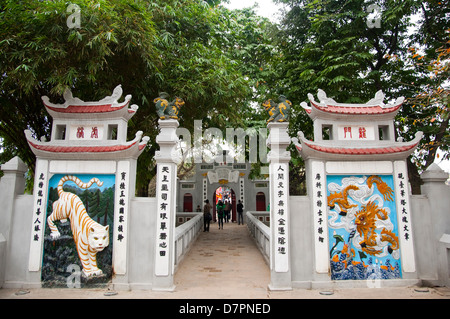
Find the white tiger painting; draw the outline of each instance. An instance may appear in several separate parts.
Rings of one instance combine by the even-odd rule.
[[[70,181],[74,182],[79,188],[86,189],[95,183],[99,186],[104,185],[99,179],[94,177],[87,183],[83,183],[78,177],[71,175],[66,175],[60,179],[57,188],[59,199],[53,203],[53,210],[47,219],[47,223],[51,231],[50,235],[52,240],[56,240],[61,236],[59,231],[54,222],[58,220],[62,222],[69,220],[78,255],[83,267],[82,273],[86,277],[98,276],[103,274],[102,270],[97,267],[97,253],[105,249],[109,244],[109,226],[104,226],[96,222],[89,216],[83,203],[77,195],[63,190],[63,186],[65,182]]]

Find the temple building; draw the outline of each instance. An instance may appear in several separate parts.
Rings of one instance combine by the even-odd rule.
[[[228,151],[224,151],[224,162],[202,163],[196,164],[195,173],[193,177],[186,180],[179,180],[178,189],[177,212],[194,212],[198,205],[202,208],[206,199],[213,205],[214,214],[216,208],[215,206],[219,200],[226,201],[230,201],[232,206],[231,217],[231,221],[236,221],[236,206],[239,199],[243,203],[245,211],[266,211],[269,203],[269,181],[266,179],[250,179],[251,163],[237,163],[228,153]]]

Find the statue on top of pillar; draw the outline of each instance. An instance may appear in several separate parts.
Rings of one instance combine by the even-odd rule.
[[[262,104],[268,113],[270,117],[267,121],[267,123],[274,122],[289,122],[290,111],[292,104],[284,95],[279,95],[278,102],[274,102],[271,98]]]
[[[170,96],[165,92],[161,92],[159,97],[155,98],[153,101],[156,107],[156,111],[158,115],[161,120],[174,119],[178,120],[178,113],[181,108],[185,103],[183,99],[176,97],[171,103],[166,99]]]

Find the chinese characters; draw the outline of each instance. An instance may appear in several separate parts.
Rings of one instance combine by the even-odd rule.
[[[119,213],[117,231],[117,240],[121,243],[124,239],[124,232],[125,216],[125,212],[127,200],[127,195],[126,172],[121,172],[120,175],[121,181],[120,179],[119,190]]]
[[[338,129],[338,136],[340,140],[356,140],[363,141],[374,140],[375,136],[374,127],[369,125],[355,125],[353,126],[347,125],[345,126],[339,126]]]
[[[405,185],[407,182],[403,173],[398,173],[397,175],[397,179],[400,197],[399,203],[400,205],[400,210],[403,233],[404,238],[406,241],[410,240],[410,224],[408,207],[407,202],[407,196],[406,187]]]
[[[276,226],[275,230],[276,234],[276,253],[278,254],[285,255],[287,249],[286,226],[286,219],[285,210],[287,206],[286,181],[287,177],[286,176],[285,167],[282,165],[278,165],[276,173],[275,171],[276,178],[275,207],[275,220]]]
[[[158,275],[167,275],[169,270],[169,256],[170,242],[171,208],[172,210],[171,204],[172,192],[173,192],[171,180],[172,168],[170,165],[158,165],[157,200],[157,221],[156,228],[157,226],[156,249],[156,258],[157,262],[155,266],[155,273]]]
[[[87,126],[79,125],[73,127],[73,132],[71,136],[71,139],[78,140],[98,140],[102,138],[102,136],[103,128],[98,126],[91,126],[93,125]]]
[[[39,242],[41,238],[40,239],[41,232],[44,227],[42,223],[45,218],[45,212],[44,193],[45,177],[44,173],[40,173],[38,180],[38,187],[35,206],[36,208],[33,218],[33,241]]]
[[[275,272],[287,272],[289,269],[289,226],[288,222],[289,214],[289,204],[288,200],[289,186],[289,168],[287,164],[283,163],[278,163],[274,164],[271,164],[271,199],[273,207],[271,207],[271,224],[273,221],[272,233],[275,264]]]
[[[324,206],[325,208],[324,201],[324,191],[323,193],[324,180],[322,174],[316,172],[314,179],[314,211],[316,223],[315,227],[316,235],[316,239],[318,243],[323,244],[324,242],[324,235],[323,237],[324,231]],[[326,213],[326,207],[325,211]]]

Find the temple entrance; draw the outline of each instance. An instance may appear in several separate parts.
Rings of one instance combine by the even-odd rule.
[[[191,193],[186,193],[183,198],[183,212],[193,212],[193,197]]]
[[[216,206],[217,204],[220,200],[225,203],[228,202],[232,203],[231,204],[230,219],[231,222],[236,222],[236,197],[235,193],[233,189],[227,186],[220,186],[215,190],[212,203],[213,205],[213,221],[217,221],[216,210]]]
[[[262,192],[258,192],[256,195],[256,211],[266,211],[267,207],[266,205],[266,201],[265,194]]]

